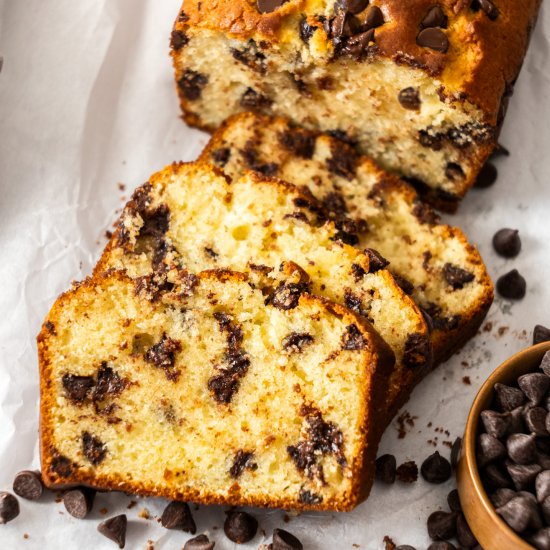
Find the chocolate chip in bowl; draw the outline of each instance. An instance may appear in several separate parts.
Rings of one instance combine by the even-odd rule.
[[[526,349],[510,358],[495,370],[483,385],[475,399],[469,414],[465,432],[463,450],[458,464],[457,483],[464,515],[473,535],[484,550],[550,548],[550,484],[549,435],[546,424],[548,414],[550,379],[542,368],[550,358],[550,341]]]

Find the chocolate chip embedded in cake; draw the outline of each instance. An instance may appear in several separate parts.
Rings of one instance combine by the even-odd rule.
[[[176,20],[174,30],[185,34],[186,46],[171,49],[183,116],[188,123],[213,132],[231,115],[252,109],[265,114],[289,117],[293,123],[317,132],[343,131],[362,153],[369,152],[383,167],[416,181],[430,202],[454,211],[495,148],[506,108],[525,54],[540,2],[535,0],[519,3],[514,0],[416,3],[385,0],[379,2],[330,0],[321,7],[274,0],[221,2],[206,5],[200,0],[185,1],[186,21]],[[237,11],[243,24],[234,24]],[[216,58],[216,71],[211,59]]]
[[[47,317],[59,327],[56,336],[44,327],[38,339],[42,380],[41,411],[41,454],[45,485],[50,488],[89,485],[101,490],[116,490],[165,497],[173,501],[162,514],[161,522],[165,527],[194,533],[196,528],[186,501],[208,504],[269,506],[292,509],[349,510],[367,497],[374,474],[373,462],[380,435],[381,413],[394,361],[392,352],[367,322],[345,308],[302,291],[294,308],[281,310],[265,299],[275,282],[296,284],[304,275],[294,265],[273,271],[244,274],[219,269],[197,273],[194,291],[183,297],[176,286],[163,292],[154,303],[136,294],[137,281],[121,270],[98,274],[61,296]],[[125,381],[116,398],[118,422],[113,422],[110,415],[98,414],[93,395],[100,385],[95,374],[77,398],[62,385],[67,373],[83,378],[103,364],[108,356],[113,390]],[[76,488],[64,496],[69,513],[82,518],[89,512],[90,503],[85,489]],[[102,524],[103,534],[122,540],[123,519]],[[342,347],[342,338],[352,328],[354,346]],[[177,368],[180,374],[175,380],[166,376],[162,371]],[[221,389],[211,380],[217,375],[224,376]],[[286,350],[281,342],[290,334]],[[138,340],[138,345],[120,345]],[[108,387],[102,392],[107,402]]]

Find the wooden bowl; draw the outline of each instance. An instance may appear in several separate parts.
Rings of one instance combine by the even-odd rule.
[[[461,503],[465,517],[473,533],[484,550],[533,550],[532,546],[516,534],[497,514],[483,486],[478,470],[475,451],[478,432],[478,424],[481,412],[490,407],[493,397],[495,383],[514,385],[519,376],[536,370],[544,355],[550,348],[550,342],[544,342],[519,352],[500,365],[489,377],[479,391],[474,401],[469,414],[464,435],[461,454],[458,464],[457,473],[457,484]]]

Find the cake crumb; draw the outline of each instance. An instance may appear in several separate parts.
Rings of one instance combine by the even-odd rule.
[[[143,508],[139,511],[138,516],[139,517],[146,520],[150,519],[150,514],[147,508]]]
[[[126,185],[123,183],[120,182],[116,185],[118,185],[118,189],[122,192],[126,190]]]
[[[493,326],[492,322],[486,322],[482,328],[483,332],[489,332],[492,330]]]
[[[23,536],[24,539],[29,539],[29,535],[26,533],[24,533]]]
[[[414,421],[419,417],[413,416],[405,409],[397,418],[397,424],[398,438],[401,439],[405,438],[407,431],[407,426],[414,427]]]
[[[385,535],[383,541],[385,545],[385,550],[395,550],[396,546],[396,545],[392,539],[387,535]]]
[[[136,506],[137,502],[138,501],[132,500],[131,500],[127,506],[127,509],[131,509]]]
[[[505,335],[509,330],[509,327],[507,326],[501,326],[500,328],[499,326],[497,333],[499,337],[501,337]]]
[[[149,540],[147,542],[147,549],[145,550],[153,550],[155,549],[154,542],[155,541]]]
[[[102,515],[106,515],[108,513],[108,509],[104,507],[100,509],[99,512]]]
[[[288,523],[292,520],[291,519],[289,515],[285,513],[283,516],[283,519],[284,523]]]
[[[471,380],[469,376],[465,376],[462,378],[462,382],[466,385],[471,385]]]

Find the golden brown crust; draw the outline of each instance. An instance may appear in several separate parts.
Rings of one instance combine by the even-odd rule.
[[[523,2],[512,0],[494,1],[499,13],[494,21],[481,9],[473,11],[470,0],[442,0],[438,3],[448,17],[448,26],[445,30],[450,46],[446,53],[419,46],[416,41],[422,19],[434,4],[432,0],[380,0],[371,3],[379,6],[384,14],[385,23],[375,30],[376,54],[416,67],[437,77],[446,91],[459,100],[466,98],[483,111],[487,122],[495,126],[501,121],[503,107],[520,70],[527,49],[529,38],[537,17],[540,0],[527,0]],[[253,0],[221,0],[217,2],[191,1],[187,0],[174,29],[192,32],[193,28],[217,30],[239,39],[251,38],[277,44],[288,40],[289,34],[298,33],[298,25],[302,16],[333,14],[334,2],[329,2],[327,10],[318,0],[290,0],[273,12],[260,14]],[[201,123],[188,114],[189,123]]]
[[[343,319],[345,323],[356,325],[369,345],[369,359],[365,364],[365,371],[370,373],[370,385],[357,389],[362,392],[363,410],[361,431],[365,444],[355,457],[352,464],[353,482],[351,490],[338,498],[329,498],[314,504],[304,503],[275,495],[253,498],[240,494],[237,483],[229,492],[227,497],[194,488],[179,490],[142,480],[128,481],[114,474],[104,474],[89,468],[81,468],[69,459],[65,462],[66,474],[61,475],[58,468],[52,468],[54,461],[58,459],[52,425],[52,413],[56,396],[52,381],[52,367],[49,356],[49,347],[51,339],[56,337],[60,314],[69,302],[78,294],[91,292],[114,279],[132,285],[133,281],[122,272],[111,271],[103,274],[98,273],[75,286],[58,298],[47,317],[37,338],[40,370],[40,449],[43,481],[47,487],[60,489],[80,485],[92,487],[97,489],[123,491],[135,494],[208,504],[266,507],[300,510],[324,510],[347,511],[352,509],[367,497],[373,482],[374,462],[381,433],[378,420],[385,406],[384,398],[388,381],[394,362],[394,354],[369,324],[352,312],[323,298],[305,294],[300,297],[299,305],[306,307],[319,307]],[[240,282],[248,280],[247,275],[223,269],[205,271],[198,274],[199,281],[214,280],[222,282],[233,281]],[[368,389],[377,389],[369,393]]]

